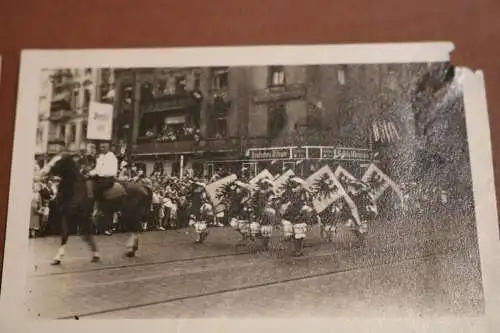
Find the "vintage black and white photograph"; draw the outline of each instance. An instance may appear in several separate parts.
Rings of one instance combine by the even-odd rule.
[[[31,318],[46,319],[150,319],[240,317],[280,318],[295,317],[476,317],[486,313],[463,89],[463,69],[448,61],[395,63],[279,64],[238,66],[90,67],[47,67],[32,75],[38,86],[38,108],[30,111],[37,117],[35,150],[32,155],[33,175],[29,208],[29,221],[8,221],[22,224],[29,247],[24,305]]]

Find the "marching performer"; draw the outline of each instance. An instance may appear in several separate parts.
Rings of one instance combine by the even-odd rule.
[[[345,216],[345,206],[343,201],[340,200],[332,204],[331,208],[326,209],[321,215],[320,220],[320,232],[321,238],[327,242],[333,242],[333,236],[337,230],[337,225],[342,221],[347,220]]]
[[[298,177],[294,177],[289,180],[291,188],[285,195],[285,201],[282,207],[283,217],[284,218],[282,222],[285,238],[289,240],[293,237],[294,251],[294,256],[303,256],[303,242],[306,236],[308,222],[312,222],[313,210],[310,200],[311,200],[305,181]]]
[[[207,227],[208,209],[206,196],[205,189],[205,184],[198,181],[192,182],[191,197],[191,205],[190,210],[189,221],[188,225],[194,227],[197,237],[195,243],[201,244],[205,240],[208,235],[208,225]]]
[[[365,234],[368,230],[368,220],[369,220],[376,216],[378,212],[376,204],[372,197],[370,191],[370,187],[366,183],[359,181],[353,181],[349,183],[347,191],[349,195],[354,202],[358,210],[359,218],[359,222],[354,219],[349,220],[348,226],[355,227],[361,235]]]
[[[228,200],[230,203],[231,215],[231,219],[230,224],[235,230],[239,231],[245,241],[250,235],[250,215],[251,209],[250,205],[251,197],[251,190],[249,185],[244,183],[240,181],[235,181],[228,190],[230,198]]]
[[[268,179],[263,179],[258,184],[259,187],[254,196],[254,220],[250,225],[251,236],[253,240],[258,236],[263,236],[264,246],[266,250],[269,248],[269,243],[272,232],[273,225],[276,219],[276,210],[272,207],[275,199],[275,191],[273,187],[274,184]]]

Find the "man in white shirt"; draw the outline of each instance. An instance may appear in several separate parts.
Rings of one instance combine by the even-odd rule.
[[[113,186],[116,177],[118,173],[118,160],[115,155],[110,149],[110,144],[107,142],[100,144],[100,151],[101,153],[97,159],[95,168],[89,172],[89,176],[95,179],[95,192],[97,201],[101,202],[104,191],[105,191]]]

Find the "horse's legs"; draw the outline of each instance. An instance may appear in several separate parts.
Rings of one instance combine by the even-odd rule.
[[[139,245],[139,237],[138,233],[132,232],[134,233],[131,233],[129,238],[126,244],[127,251],[126,254],[127,257],[133,257],[135,256],[137,251],[138,251]]]
[[[129,239],[126,244],[126,251],[125,255],[128,257],[134,257],[139,248],[139,234],[142,228],[143,221],[151,216],[147,210],[149,210],[149,207],[145,208],[147,206],[145,203],[141,202],[134,203],[124,199],[122,206],[122,220],[127,229],[130,233]]]
[[[81,237],[84,242],[87,243],[92,253],[92,257],[91,262],[97,262],[100,260],[100,256],[97,244],[96,243],[95,238],[93,234],[93,221],[91,216],[87,217],[81,217],[79,221],[80,223]]]
[[[53,265],[60,265],[65,254],[65,247],[67,243],[69,236],[68,224],[66,216],[61,216],[61,243],[59,248],[56,254],[51,263]]]

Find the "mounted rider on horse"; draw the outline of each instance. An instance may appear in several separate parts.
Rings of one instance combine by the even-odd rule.
[[[96,203],[94,213],[95,214],[103,208],[104,194],[116,185],[116,178],[119,170],[118,160],[114,153],[111,151],[109,142],[105,141],[100,143],[99,148],[100,154],[97,158],[95,168],[88,173],[89,178],[95,180],[92,182],[88,182],[88,185],[94,187],[88,191],[95,196],[95,201]]]

